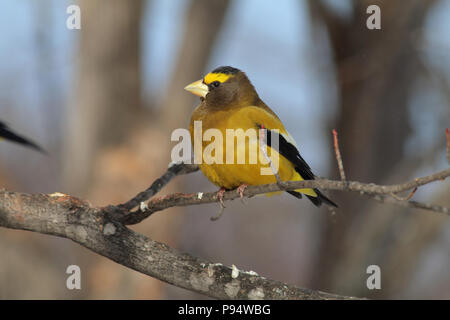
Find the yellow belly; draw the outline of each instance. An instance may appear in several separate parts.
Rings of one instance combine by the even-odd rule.
[[[204,163],[200,165],[200,169],[209,180],[218,186],[228,189],[233,189],[242,184],[253,185],[276,183],[276,179],[274,175],[265,175],[261,174],[261,169],[264,168],[270,170],[270,166],[259,163],[255,164],[206,164]],[[281,162],[278,174],[283,181],[287,181],[293,179],[292,167],[289,163],[285,163],[287,160]]]
[[[222,145],[223,154],[216,157],[216,151],[211,153],[206,151],[210,148],[211,143],[216,138],[205,141],[202,135],[198,136],[194,134],[193,120],[190,127],[192,141],[195,149],[195,143],[201,146],[202,156],[201,155],[202,162],[199,166],[204,175],[213,183],[218,186],[228,189],[234,189],[243,184],[250,185],[256,185],[276,183],[276,178],[260,148],[258,134],[247,139],[236,139],[233,144],[234,156],[234,160],[227,162],[226,129],[230,128],[246,130],[250,128],[255,128],[254,121],[250,121],[248,117],[237,115],[235,117],[229,118],[225,112],[218,112],[205,116],[198,116],[194,113],[195,119],[203,121],[203,130],[214,128],[219,129],[223,138],[223,142],[216,142]],[[282,181],[289,181],[293,180],[298,181],[303,179],[296,171],[292,163],[277,152],[269,147],[267,147],[267,153],[272,160],[277,159],[275,167],[278,168],[277,173]],[[298,189],[296,191],[313,196],[317,196],[313,189]],[[245,160],[243,163],[238,161],[238,154],[245,154]],[[258,154],[251,161],[250,154],[253,155]],[[218,159],[219,157],[220,161],[211,161],[212,158]],[[285,132],[284,128],[281,128],[281,133]]]
[[[276,178],[274,174],[267,175],[260,173],[263,169],[271,171],[269,165],[264,163],[259,162],[255,164],[214,164],[200,164],[199,166],[204,175],[212,182],[216,185],[228,189],[234,189],[243,184],[250,185],[256,185],[276,183]],[[279,154],[279,168],[277,173],[282,181],[289,181],[294,180],[296,181],[303,180],[301,176],[296,172],[290,161],[289,161]],[[297,189],[296,191],[307,195],[316,196],[316,193],[311,189]],[[268,148],[268,153],[270,154],[270,148]]]

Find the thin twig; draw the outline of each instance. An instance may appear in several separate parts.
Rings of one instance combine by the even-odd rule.
[[[144,191],[139,193],[133,198],[126,202],[122,204],[118,205],[119,208],[127,211],[131,210],[142,203],[146,201],[152,197],[157,193],[175,177],[179,175],[192,173],[198,170],[198,165],[180,163],[176,164],[170,163],[167,171],[159,178],[152,183],[151,186]]]
[[[216,221],[220,219],[222,217],[223,213],[224,212],[226,207],[221,203],[220,204],[219,214],[218,212],[217,216],[211,216],[210,219],[212,221]]]
[[[407,201],[411,199],[414,195],[418,188],[419,187],[415,187],[406,197],[402,197],[394,193],[391,194],[391,196],[397,200],[402,201]]]
[[[446,155],[448,163],[450,164],[450,131],[448,127],[446,130]]]
[[[415,201],[396,200],[396,199],[387,196],[381,195],[366,195],[379,202],[384,203],[392,204],[403,207],[410,208],[419,209],[427,211],[445,214],[450,216],[450,208],[438,205],[432,204],[428,204]]]
[[[218,198],[220,208],[217,216],[214,216],[210,217],[211,222],[212,221],[216,221],[219,220],[224,212],[226,207],[223,200],[223,195],[226,190],[225,188],[220,188],[216,195],[217,200]]]
[[[339,146],[338,138],[338,134],[336,130],[334,129],[332,130],[334,141],[334,147],[336,158],[338,165],[340,176],[342,181],[346,181],[346,177],[345,173],[342,159]]]

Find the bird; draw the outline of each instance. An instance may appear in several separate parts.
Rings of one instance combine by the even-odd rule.
[[[200,171],[212,182],[220,188],[217,196],[223,206],[223,195],[225,191],[237,189],[242,199],[246,186],[276,183],[277,179],[288,181],[315,180],[315,176],[310,167],[300,154],[295,141],[285,128],[278,116],[262,101],[252,83],[244,72],[231,66],[221,66],[211,71],[201,79],[187,85],[184,89],[193,94],[200,97],[200,103],[194,110],[191,116],[189,129],[195,156],[197,151],[195,145],[201,146],[202,157],[205,157],[206,148],[210,142],[201,135],[195,133],[196,123],[201,123],[202,133],[210,129],[216,129],[225,137],[228,129],[245,131],[249,129],[259,130],[265,129],[267,154],[271,154],[270,158],[264,163],[261,159],[255,163],[249,163],[253,145],[261,146],[263,140],[253,137],[244,140],[234,139],[235,144],[230,162],[225,161],[232,149],[227,150],[225,140],[222,145],[223,154],[218,154],[218,158],[224,160],[220,162],[202,161],[199,164]],[[304,194],[317,208],[324,203],[333,207],[337,207],[337,205],[316,188],[305,188],[286,192],[300,199]],[[278,171],[271,174],[261,174],[261,168],[271,166],[270,159],[275,156],[279,156]],[[244,163],[236,163],[236,155],[239,150],[247,151]],[[273,143],[278,138],[278,144]],[[220,145],[220,141],[216,142]]]
[[[26,138],[12,131],[6,123],[0,120],[0,138],[3,139],[11,141],[25,146],[30,147],[40,152],[45,153],[46,153],[45,150],[35,143],[29,139]]]

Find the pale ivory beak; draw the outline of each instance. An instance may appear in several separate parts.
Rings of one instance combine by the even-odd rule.
[[[208,92],[208,86],[204,84],[202,80],[198,80],[186,86],[184,89],[188,91],[197,96],[205,98]]]

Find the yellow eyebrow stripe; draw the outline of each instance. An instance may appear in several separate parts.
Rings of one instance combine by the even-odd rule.
[[[216,73],[208,73],[204,78],[203,80],[205,84],[209,85],[211,83],[215,81],[218,81],[222,83],[227,81],[231,76],[232,78],[232,74]]]

